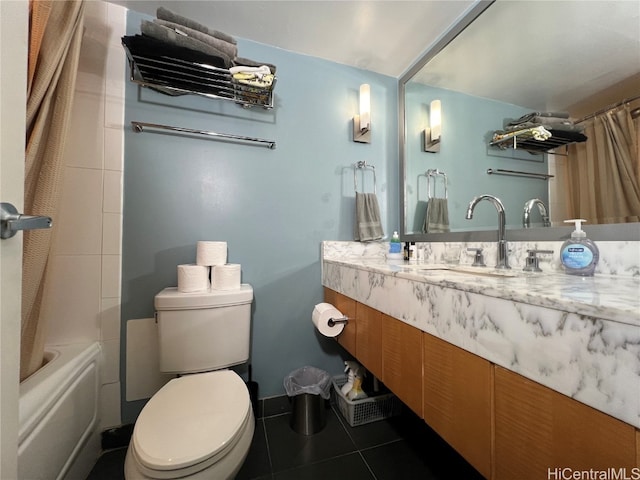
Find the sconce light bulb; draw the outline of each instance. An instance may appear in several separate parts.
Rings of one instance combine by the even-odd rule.
[[[370,104],[370,84],[362,84],[360,87],[359,112],[360,125],[360,132],[367,132],[370,128],[370,117],[371,113]]]
[[[431,140],[432,142],[440,139],[441,135],[442,126],[441,117],[441,100],[433,100],[430,104],[430,120]]]

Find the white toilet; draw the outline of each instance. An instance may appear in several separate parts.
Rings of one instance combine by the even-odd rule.
[[[251,285],[243,284],[239,290],[213,290],[202,293],[179,293],[176,288],[166,288],[155,297],[158,328],[160,368],[162,372],[184,375],[170,381],[151,398],[138,417],[125,460],[125,476],[126,480],[141,479],[233,479],[240,469],[248,452],[254,432],[254,417],[248,390],[243,380],[234,371],[221,369],[246,362],[249,358],[250,342],[250,315],[253,292]]]

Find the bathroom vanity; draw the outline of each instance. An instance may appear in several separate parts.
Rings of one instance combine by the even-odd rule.
[[[386,262],[382,244],[355,244],[351,242],[323,242],[322,277],[326,300],[351,319],[337,341],[488,479],[562,478],[556,469],[586,470],[625,469],[629,479],[640,474],[640,280],[639,276],[598,275],[587,278],[569,276],[550,268],[541,273],[524,273],[517,258],[508,271],[436,264],[399,262],[395,265]]]

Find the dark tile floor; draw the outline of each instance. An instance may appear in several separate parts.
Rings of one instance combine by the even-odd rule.
[[[424,480],[466,480],[483,479],[480,475],[421,420],[405,408],[400,416],[352,428],[333,406],[327,411],[327,425],[321,432],[308,436],[297,434],[290,427],[290,416],[287,398],[282,397],[271,402],[267,400],[263,403],[261,417],[257,421],[253,442],[247,458],[236,480],[300,480],[333,478],[339,480],[362,480],[366,479],[387,480],[417,479]],[[87,480],[123,480],[123,466],[126,447],[105,452],[98,460]]]

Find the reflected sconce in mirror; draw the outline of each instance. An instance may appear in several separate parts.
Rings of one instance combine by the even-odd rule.
[[[371,117],[370,84],[361,84],[359,92],[359,115],[354,116],[353,121],[353,141],[360,143],[371,143],[370,133],[371,135]]]
[[[434,100],[430,103],[429,120],[429,127],[424,130],[424,152],[437,153],[440,149],[440,145],[442,125],[441,118],[441,100]]]

